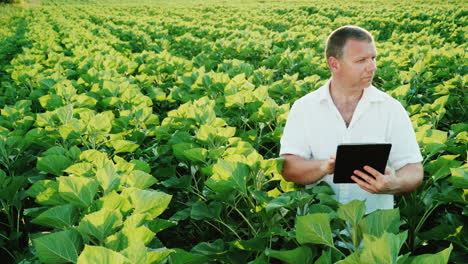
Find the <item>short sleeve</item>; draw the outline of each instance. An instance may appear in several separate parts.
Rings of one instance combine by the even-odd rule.
[[[302,107],[302,101],[299,100],[294,103],[290,110],[283,133],[280,143],[281,145],[280,151],[280,155],[285,154],[292,154],[300,156],[304,158],[309,159],[311,155],[308,145],[306,142],[305,131],[305,121],[304,116],[305,114],[304,107]]]
[[[394,106],[394,113],[390,126],[390,141],[392,144],[392,148],[390,154],[389,160],[389,164],[393,169],[397,170],[410,163],[417,163],[423,160],[420,150],[411,121],[406,111],[400,103],[396,102],[397,106]]]

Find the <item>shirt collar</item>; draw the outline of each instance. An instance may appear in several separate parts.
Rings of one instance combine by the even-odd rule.
[[[380,102],[384,100],[383,94],[375,87],[371,84],[370,86],[364,89],[364,93],[361,99],[360,100],[371,102]],[[318,90],[320,102],[327,102],[325,101],[333,102],[331,96],[329,89],[329,84],[330,86],[331,79],[329,79],[326,84],[319,88]]]

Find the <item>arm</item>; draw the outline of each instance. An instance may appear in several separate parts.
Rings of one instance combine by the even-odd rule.
[[[364,169],[368,174],[363,172],[357,169],[352,177],[352,178],[361,188],[371,193],[383,193],[394,194],[410,192],[414,190],[422,183],[423,177],[423,168],[421,163],[410,163],[397,170],[396,174],[388,168],[387,169],[384,174],[379,173],[378,171],[366,165]],[[367,174],[373,175],[374,178],[371,177]]]
[[[285,158],[283,167],[283,171],[282,175],[285,180],[293,182],[300,184],[310,184],[315,182],[319,180],[326,175],[333,173],[334,169],[335,161],[334,155],[327,160],[308,160],[296,155],[290,154],[284,154],[280,156]]]

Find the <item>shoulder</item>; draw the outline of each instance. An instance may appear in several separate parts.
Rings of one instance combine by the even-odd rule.
[[[399,101],[380,89],[373,86],[371,86],[372,92],[374,96],[375,100],[381,103],[390,110],[396,111],[400,111],[402,110],[406,112],[406,111],[403,106]]]
[[[294,102],[293,107],[298,108],[305,109],[309,109],[315,107],[319,103],[325,98],[325,94],[324,87],[320,87],[320,88],[305,95],[300,98]]]

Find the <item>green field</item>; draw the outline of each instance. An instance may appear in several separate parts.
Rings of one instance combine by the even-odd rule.
[[[5,263],[238,263],[297,263],[465,263],[468,258],[468,161],[468,66],[467,59],[468,9],[465,1],[352,1],[192,1],[110,0],[100,1],[42,0],[0,6],[0,259]],[[363,26],[374,35],[378,52],[375,85],[400,101],[410,115],[424,159],[424,182],[415,192],[397,197],[395,209],[378,211],[365,215],[364,203],[356,201],[343,205],[333,200],[331,188],[324,184],[308,189],[281,179],[282,160],[278,158],[280,137],[293,101],[325,84],[330,75],[323,53],[326,38],[333,29],[348,24]],[[348,234],[339,233],[347,227]]]

